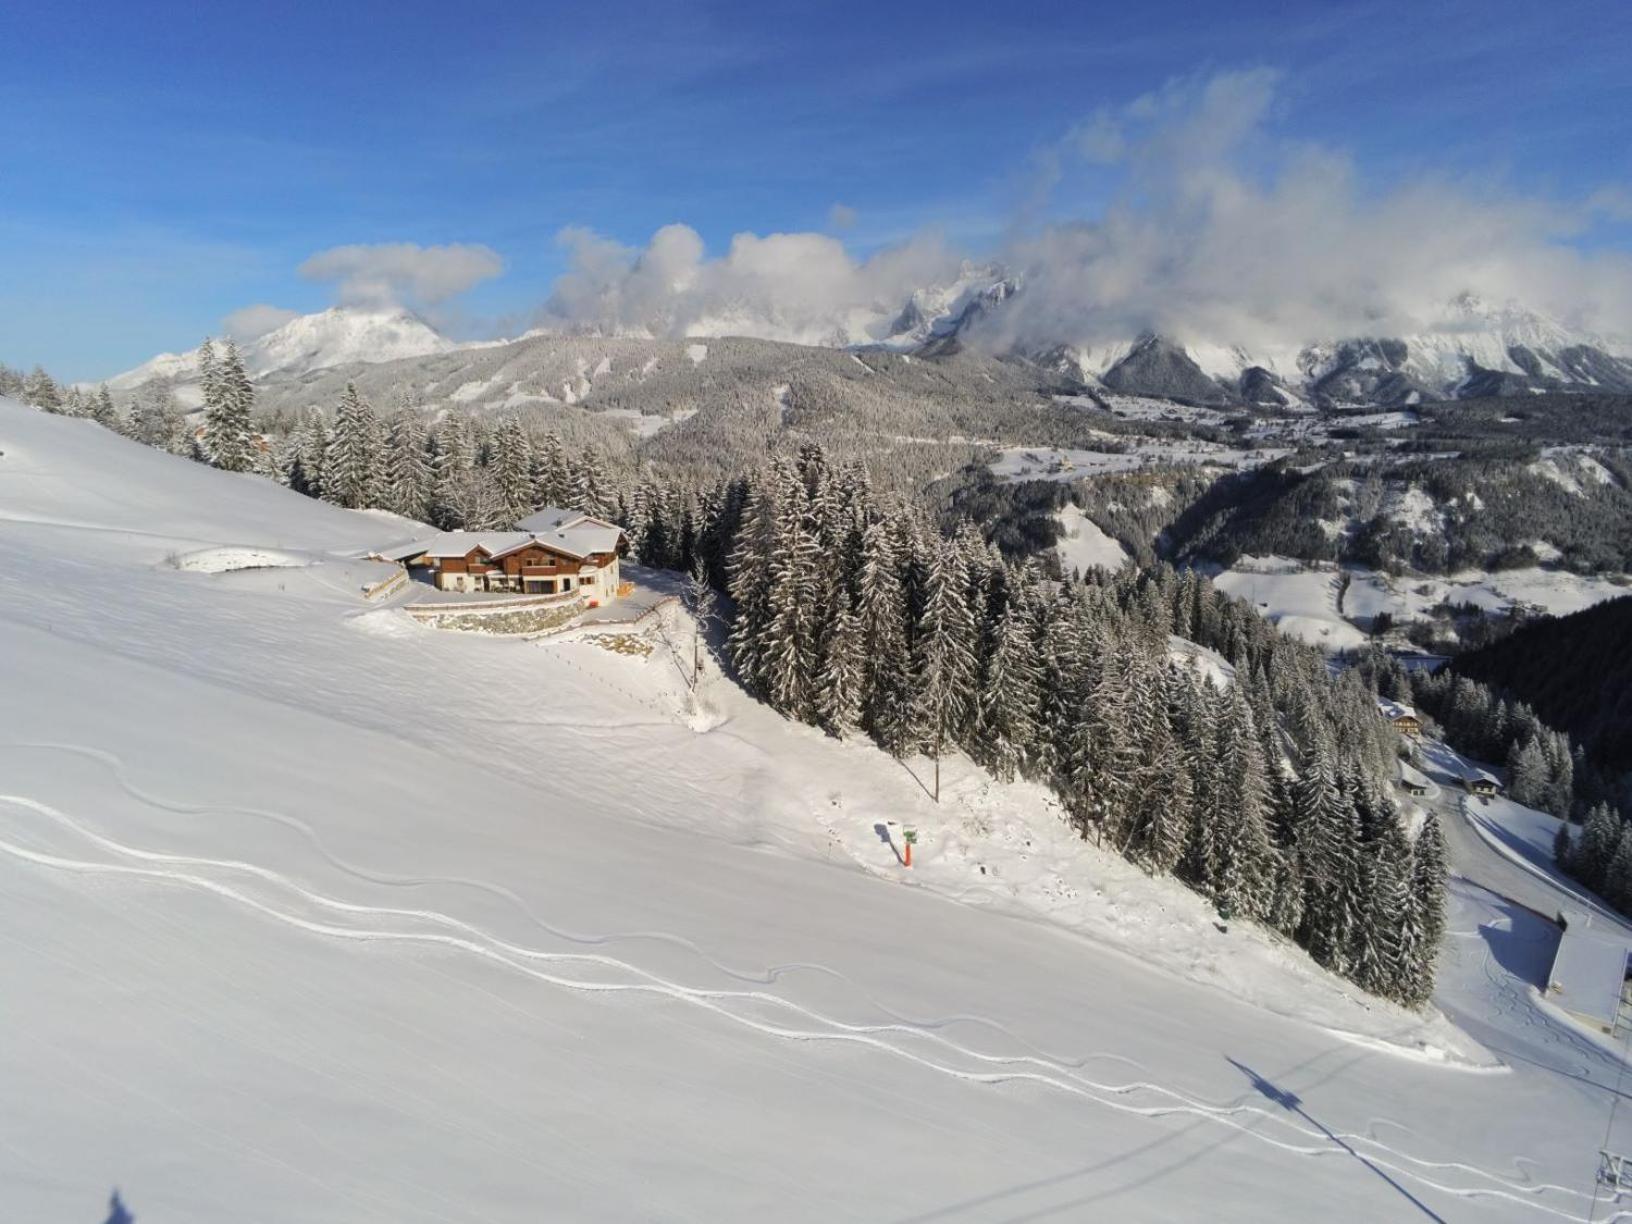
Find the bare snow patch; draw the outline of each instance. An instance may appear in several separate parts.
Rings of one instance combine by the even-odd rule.
[[[687,346],[685,355],[695,364],[700,364],[708,357],[708,345],[699,343],[694,343]]]
[[[1062,535],[1055,547],[1064,573],[1100,568],[1116,571],[1131,560],[1122,544],[1106,533],[1075,504],[1068,504],[1056,512],[1055,517],[1062,527]]]
[[[216,547],[197,550],[176,556],[172,560],[173,567],[181,571],[214,574],[245,570],[280,568],[303,568],[314,563],[311,558],[277,550],[257,548]]]

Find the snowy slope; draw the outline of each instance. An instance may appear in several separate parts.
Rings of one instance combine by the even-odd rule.
[[[447,352],[460,346],[442,336],[412,312],[398,308],[378,310],[336,307],[296,318],[239,346],[247,372],[255,379],[276,373],[296,376],[329,367],[358,362],[380,362]],[[115,391],[131,391],[153,378],[170,379],[187,386],[197,380],[197,351],[161,354],[138,367],[105,381]]]
[[[1418,1201],[1446,1221],[1580,1218],[1590,1198],[1591,1144],[1607,1104],[1598,1069],[1576,1078],[1500,961],[1459,976],[1445,1006],[1482,1018],[1493,1050],[1527,1036],[1506,1072],[1399,1054],[1423,1023],[1352,996],[1241,923],[1219,933],[1190,899],[1070,836],[1025,788],[1001,788],[951,761],[948,804],[934,806],[908,771],[875,751],[783,723],[715,677],[695,712],[667,653],[624,658],[587,639],[543,644],[439,633],[358,598],[349,554],[394,527],[147,451],[79,422],[0,404],[0,566],[19,579],[0,587],[0,687],[28,699],[0,703],[0,1100],[0,1219],[95,1219],[116,1184],[138,1220],[372,1220],[1221,1218],[1267,1220],[1418,1218]],[[183,573],[166,561],[181,548],[272,548],[310,561],[303,567]],[[920,828],[920,864],[909,877],[893,859],[903,824]],[[1476,914],[1454,932],[1480,946]]]

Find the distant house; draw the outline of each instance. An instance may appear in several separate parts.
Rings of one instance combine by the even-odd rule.
[[[1426,795],[1430,787],[1429,779],[1421,772],[1405,761],[1400,761],[1399,766],[1399,784],[1406,793],[1415,796]]]
[[[1462,780],[1465,789],[1471,794],[1482,798],[1495,797],[1500,793],[1501,787],[1496,777],[1488,772],[1468,764],[1463,771]]]
[[[620,559],[627,550],[626,536],[616,525],[580,512],[550,508],[520,521],[516,530],[487,532],[453,531],[388,547],[373,554],[378,559],[396,561],[410,570],[424,569],[437,589],[446,591],[548,595],[576,594],[592,607],[617,598],[620,584]]]
[[[1419,717],[1412,707],[1386,698],[1379,698],[1377,702],[1379,712],[1399,733],[1413,738],[1421,735],[1421,725]]]

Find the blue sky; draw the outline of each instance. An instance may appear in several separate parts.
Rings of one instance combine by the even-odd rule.
[[[313,252],[348,243],[484,243],[502,256],[506,271],[441,309],[449,326],[476,334],[526,319],[566,264],[556,233],[576,224],[636,246],[671,221],[691,224],[715,254],[739,231],[829,230],[835,202],[855,210],[843,240],[861,255],[933,226],[960,249],[989,250],[1004,239],[1044,151],[1099,108],[1118,107],[1174,78],[1263,65],[1282,73],[1273,122],[1279,140],[1329,145],[1353,155],[1364,191],[1384,191],[1425,174],[1548,201],[1574,201],[1632,186],[1632,4],[1616,2],[1271,4],[944,3],[940,5],[373,3],[180,5],[14,1],[0,9],[0,264],[0,359],[82,379],[111,375],[160,350],[192,346],[230,311],[258,302],[304,311],[330,304],[334,287],[305,280],[295,270]],[[1048,199],[1050,217],[1091,216],[1106,203],[1099,175],[1079,168]],[[1632,247],[1625,215],[1601,218],[1567,239],[1586,249]]]

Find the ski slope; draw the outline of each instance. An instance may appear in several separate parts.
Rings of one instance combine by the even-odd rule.
[[[758,1220],[1582,1219],[1607,1106],[1603,1069],[1553,1030],[1498,947],[1495,904],[1475,898],[1453,925],[1454,962],[1440,1003],[1475,1036],[1359,998],[1260,932],[1215,929],[1198,900],[1070,837],[1036,789],[995,785],[956,760],[946,763],[942,806],[925,795],[926,767],[781,722],[712,673],[696,706],[661,637],[649,657],[624,657],[592,639],[527,642],[439,632],[359,596],[378,568],[352,559],[400,528],[137,447],[91,424],[0,404],[0,804],[0,1220],[97,1219],[115,1185],[138,1220],[497,1221],[579,1218]],[[921,832],[911,876],[893,858],[908,824]]]

